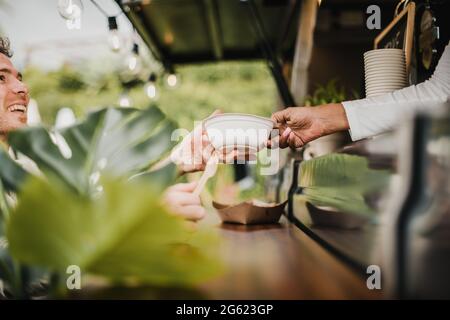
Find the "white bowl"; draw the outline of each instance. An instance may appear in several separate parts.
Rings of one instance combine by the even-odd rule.
[[[236,149],[247,154],[255,153],[264,148],[274,126],[274,122],[270,119],[249,114],[233,113],[223,113],[207,118],[204,122],[204,126],[211,143],[215,149],[221,152],[226,149],[227,153],[234,149]]]

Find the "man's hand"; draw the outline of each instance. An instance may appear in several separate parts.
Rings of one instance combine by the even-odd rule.
[[[284,148],[289,147],[294,148],[298,148],[303,146],[307,143],[320,137],[339,131],[348,129],[348,123],[343,106],[340,104],[330,104],[314,107],[291,107],[277,112],[272,115],[272,119],[276,122],[279,129],[279,147]],[[268,146],[270,147],[273,142],[269,141]]]
[[[211,143],[205,129],[202,124],[195,127],[193,131],[188,134],[178,146],[176,146],[171,155],[172,161],[177,164],[182,173],[186,173],[199,171],[203,171],[205,168],[207,163],[215,149]],[[239,154],[236,150],[224,150],[219,155],[218,153],[220,163],[229,163],[238,158]],[[210,116],[222,113],[219,110],[215,110]]]
[[[206,214],[205,208],[201,204],[200,196],[196,196],[192,193],[197,185],[197,182],[193,182],[191,183],[180,183],[172,186],[167,189],[164,194],[163,199],[163,204],[167,207],[170,212],[183,217],[188,220],[195,221],[202,219]]]
[[[185,173],[188,172],[202,171],[205,169],[206,165],[214,150],[214,148],[210,142],[206,132],[203,127],[203,123],[195,127],[193,131],[188,134],[178,146],[176,146],[171,155],[172,161],[178,165],[181,171]],[[221,113],[221,110],[215,110],[209,117]]]

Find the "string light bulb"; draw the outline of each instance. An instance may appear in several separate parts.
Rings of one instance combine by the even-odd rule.
[[[126,63],[128,70],[134,73],[138,73],[140,71],[141,67],[141,63],[139,55],[139,48],[138,44],[134,43],[133,46],[132,52],[131,53],[126,60]]]
[[[168,74],[166,81],[169,87],[173,88],[177,86],[179,82],[179,80],[177,76],[174,72],[172,72]]]
[[[118,28],[116,17],[112,16],[108,17],[108,26],[109,30],[108,39],[109,46],[110,46],[112,51],[117,52],[121,49],[122,45],[122,41],[119,33]]]
[[[125,91],[120,95],[119,100],[119,106],[122,107],[126,108],[131,107],[132,103],[131,98],[129,96],[127,91]]]
[[[145,92],[147,95],[151,100],[155,100],[158,98],[158,94],[156,86],[156,75],[153,73],[151,73],[148,80],[147,84],[145,86]]]
[[[74,21],[80,18],[82,13],[83,7],[81,0],[58,0],[58,6],[57,4],[59,14],[65,19]]]

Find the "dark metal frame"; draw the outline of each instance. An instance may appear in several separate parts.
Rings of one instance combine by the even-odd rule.
[[[268,66],[276,83],[279,93],[283,101],[285,107],[295,106],[296,105],[293,97],[283,73],[281,65],[267,37],[267,34],[264,28],[263,22],[256,6],[253,0],[241,0],[242,4],[246,5],[249,13],[249,17],[256,36],[260,42],[261,49],[264,56],[268,63]]]
[[[282,68],[275,51],[268,40],[262,19],[253,0],[240,1],[247,6],[251,25],[255,31],[255,35],[259,41],[262,55],[265,59],[272,74],[285,107],[295,106],[295,102],[283,73]],[[139,34],[156,59],[160,61],[165,69],[170,73],[174,72],[174,67],[163,47],[157,38],[156,33],[150,25],[146,23],[140,1],[124,3],[120,0],[115,0],[121,9],[132,23]],[[214,58],[220,60],[223,56],[223,48],[220,40],[221,36],[221,32],[219,24],[217,23],[219,15],[216,3],[212,0],[203,0],[205,20],[208,26],[209,34],[213,50]],[[298,6],[298,0],[291,0],[287,14],[289,21],[282,25],[282,32],[277,44],[277,51],[279,51],[291,25],[295,10]],[[246,59],[254,58],[254,52],[249,52],[247,58],[244,52],[236,53],[235,58],[232,52],[227,54],[227,59]],[[185,62],[192,62],[192,60],[210,60],[212,56],[199,54],[187,57]]]

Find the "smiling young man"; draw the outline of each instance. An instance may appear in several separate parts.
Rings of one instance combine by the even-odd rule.
[[[8,133],[14,130],[19,129],[27,125],[27,108],[29,101],[29,92],[27,87],[22,80],[22,75],[14,67],[10,59],[12,55],[10,48],[10,44],[8,39],[0,37],[0,148],[3,143],[7,147],[7,139]],[[205,208],[201,205],[200,197],[192,192],[198,184],[194,183],[179,183],[172,186],[167,189],[164,194],[164,201],[171,212],[176,214],[189,220],[201,220],[206,214]],[[22,159],[14,158],[25,170],[38,175],[39,170],[34,162],[25,157]],[[203,166],[192,168],[182,164],[180,169],[184,171],[203,170],[204,164],[202,161]],[[11,203],[16,202],[13,199]]]
[[[26,126],[27,122],[27,107],[29,100],[29,94],[27,86],[22,82],[22,76],[14,67],[10,59],[12,55],[9,45],[9,41],[4,38],[0,38],[0,140],[6,142],[8,132]]]

